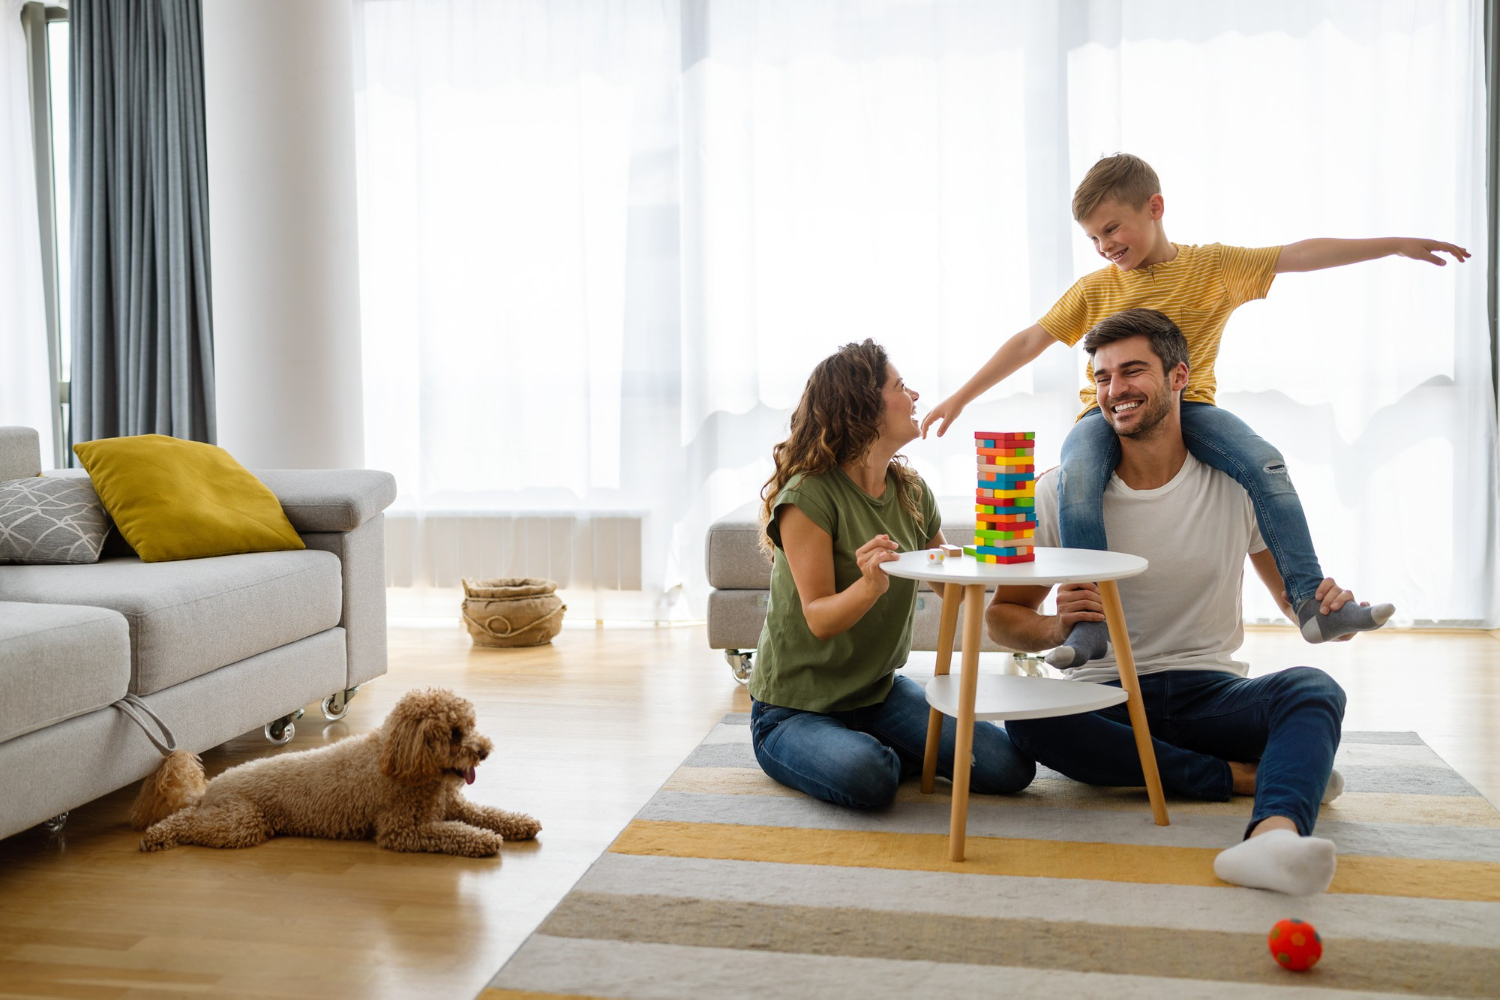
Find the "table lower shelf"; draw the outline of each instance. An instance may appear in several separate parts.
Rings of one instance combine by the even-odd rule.
[[[981,674],[977,679],[975,718],[992,720],[1045,718],[1089,712],[1124,703],[1128,695],[1120,688],[1108,685],[1056,679],[1005,675]],[[959,717],[961,675],[950,674],[931,678],[925,690],[929,705],[948,716]]]

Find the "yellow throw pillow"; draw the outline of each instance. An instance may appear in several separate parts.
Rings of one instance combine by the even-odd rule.
[[[91,441],[75,445],[73,449],[91,479],[98,496],[122,535],[145,563],[242,553],[306,548],[271,490],[218,446],[153,434]]]

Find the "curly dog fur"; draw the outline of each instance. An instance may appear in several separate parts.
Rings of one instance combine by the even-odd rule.
[[[467,802],[461,794],[464,784],[474,781],[474,768],[491,753],[492,741],[477,732],[473,705],[447,689],[431,689],[406,693],[378,730],[319,749],[284,754],[238,765],[205,782],[202,765],[194,755],[178,750],[143,784],[131,814],[132,827],[145,830],[140,849],[153,852],[187,844],[224,848],[250,847],[277,835],[373,840],[382,847],[402,852],[431,852],[476,857],[497,855],[502,841],[532,839],[542,827],[533,817]]]

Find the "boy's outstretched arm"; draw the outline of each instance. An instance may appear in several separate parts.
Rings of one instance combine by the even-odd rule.
[[[1436,254],[1447,253],[1461,263],[1472,255],[1466,249],[1442,241],[1420,238],[1384,237],[1368,239],[1345,239],[1323,238],[1306,240],[1284,246],[1274,269],[1274,273],[1303,272],[1324,269],[1397,255],[1442,266],[1447,262]]]
[[[981,368],[957,391],[933,408],[924,418],[921,424],[921,434],[925,438],[929,427],[934,421],[941,420],[937,433],[940,438],[966,406],[980,395],[1038,357],[1046,348],[1057,341],[1040,324],[1034,324],[1009,338]]]

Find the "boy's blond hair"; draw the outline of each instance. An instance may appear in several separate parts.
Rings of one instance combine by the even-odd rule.
[[[1154,195],[1161,193],[1160,183],[1156,173],[1148,163],[1135,155],[1120,153],[1099,160],[1090,169],[1076,190],[1072,202],[1072,210],[1075,221],[1081,223],[1104,200],[1112,198],[1131,208],[1140,208]]]

